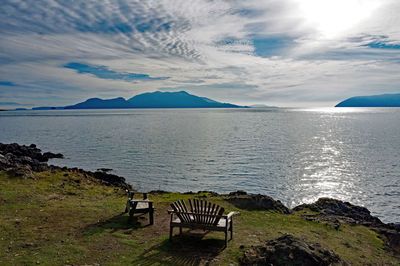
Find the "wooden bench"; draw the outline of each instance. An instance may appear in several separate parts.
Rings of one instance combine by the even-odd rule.
[[[230,239],[233,239],[233,215],[241,213],[235,212],[231,212],[227,215],[223,215],[225,209],[213,203],[203,200],[195,199],[189,201],[190,211],[183,200],[177,201],[170,204],[173,210],[168,211],[171,217],[170,222],[170,235],[169,239],[171,240],[173,235],[173,227],[179,227],[180,235],[182,232],[182,228],[198,229],[202,229],[206,231],[221,231],[225,233],[225,246],[227,246],[228,240],[228,231],[230,231]]]
[[[143,193],[143,200],[133,199],[135,193],[132,191],[127,191],[128,195],[128,199],[126,204],[125,213],[129,213],[129,217],[133,217],[135,213],[140,213],[144,214],[149,213],[149,219],[150,225],[154,225],[154,212],[153,201],[147,199],[147,193]]]

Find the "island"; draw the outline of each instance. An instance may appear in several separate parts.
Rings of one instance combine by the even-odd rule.
[[[360,96],[352,97],[345,100],[337,104],[335,107],[400,107],[400,94],[382,94],[382,95]]]
[[[222,103],[205,97],[201,97],[187,93],[186,91],[171,92],[167,92],[155,91],[157,92],[139,94],[127,100],[122,97],[119,97],[111,99],[91,98],[83,102],[73,105],[62,107],[34,107],[33,110],[48,110],[71,109],[117,109],[140,108],[244,108],[246,107],[228,103]]]

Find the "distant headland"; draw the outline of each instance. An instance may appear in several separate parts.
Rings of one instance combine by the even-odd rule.
[[[62,107],[37,107],[31,108],[34,110],[73,109],[114,109],[137,108],[241,108],[246,107],[227,103],[223,103],[204,97],[195,96],[184,91],[174,92],[165,92],[155,91],[157,92],[139,94],[127,100],[121,97],[110,99],[91,98],[83,102],[73,105]]]
[[[360,96],[352,97],[345,100],[337,104],[335,107],[400,107],[400,94],[382,94],[382,95]]]

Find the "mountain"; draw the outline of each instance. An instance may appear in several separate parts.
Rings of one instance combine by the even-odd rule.
[[[89,99],[84,102],[69,106],[64,107],[64,109],[100,109],[121,108],[130,108],[128,103],[124,98],[120,97],[117,98],[104,100],[99,98],[93,98]]]
[[[99,98],[93,98],[89,99],[84,102],[69,106],[66,106],[65,109],[104,109],[135,108],[239,108],[240,106],[227,103],[222,103],[203,97],[192,95],[184,91],[174,92],[163,92],[157,91],[152,93],[145,93],[137,95],[127,100],[121,97],[117,98],[104,100]]]
[[[381,94],[383,95],[361,96],[353,97],[345,100],[337,104],[335,107],[400,107],[400,94]]]

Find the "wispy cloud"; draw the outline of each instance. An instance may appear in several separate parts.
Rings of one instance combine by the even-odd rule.
[[[152,0],[144,1],[126,0],[92,1],[78,0],[73,2],[54,0],[3,0],[0,12],[0,79],[13,85],[1,84],[1,96],[8,101],[22,99],[44,105],[48,104],[65,105],[90,97],[118,96],[129,97],[138,93],[165,88],[193,89],[199,95],[242,104],[259,102],[271,104],[294,105],[313,100],[316,104],[332,104],[348,96],[399,91],[400,56],[398,52],[400,41],[400,2],[393,0],[329,0],[321,2],[316,0],[218,1],[193,0],[189,1]]]

